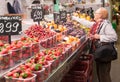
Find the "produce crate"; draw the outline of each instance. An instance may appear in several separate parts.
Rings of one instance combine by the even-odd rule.
[[[89,73],[92,71],[93,67],[93,55],[92,54],[84,55],[86,54],[80,56],[80,61],[88,61],[89,65]]]
[[[88,78],[88,82],[93,82],[93,71],[91,71],[89,77]]]
[[[78,62],[80,63],[76,62],[78,63],[74,65],[70,70],[66,76],[65,74],[65,77],[60,81],[63,82],[87,82],[88,76],[88,71],[89,67],[88,62]]]
[[[89,73],[89,62],[87,61],[82,61],[77,63],[80,63],[76,65],[71,69],[70,74],[74,75],[73,76],[73,78],[74,82],[77,82],[75,81],[80,82],[87,82],[87,80]]]

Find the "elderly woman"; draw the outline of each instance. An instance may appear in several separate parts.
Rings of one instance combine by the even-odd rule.
[[[97,9],[94,14],[94,22],[91,22],[84,19],[79,19],[81,18],[75,17],[73,15],[72,19],[77,21],[86,26],[91,28],[89,37],[93,39],[91,40],[99,40],[101,42],[113,42],[117,41],[117,35],[111,24],[112,23],[107,20],[108,16],[108,12],[105,8],[101,7],[102,8]],[[96,66],[97,74],[99,82],[111,82],[110,73],[111,65],[111,61],[107,62],[100,62],[96,61]],[[100,32],[98,34],[98,29],[101,28]]]

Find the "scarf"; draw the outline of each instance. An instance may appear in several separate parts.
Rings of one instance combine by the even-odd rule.
[[[102,22],[101,20],[100,22],[98,22],[94,23],[90,30],[90,34],[94,35],[95,33],[96,35],[98,31]],[[94,44],[96,44],[94,43],[98,40],[92,39],[92,41],[91,45],[93,50],[95,50],[96,49]]]
[[[90,34],[94,35],[95,34],[96,34],[102,22],[102,20],[99,22],[95,22],[91,28],[90,30]]]

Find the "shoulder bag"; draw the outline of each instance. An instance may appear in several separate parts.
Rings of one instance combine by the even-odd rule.
[[[117,59],[117,51],[114,45],[114,42],[100,42],[99,40],[94,43],[95,45],[95,52],[93,53],[95,61],[102,62],[109,62],[113,60]],[[102,27],[102,25],[99,29],[99,31],[97,33],[99,34],[100,31]]]

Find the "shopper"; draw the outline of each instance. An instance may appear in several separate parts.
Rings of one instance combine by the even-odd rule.
[[[112,26],[111,22],[107,20],[108,18],[108,11],[104,8],[102,7],[98,9],[94,12],[94,20],[93,22],[87,21],[87,20],[76,17],[73,16],[72,19],[77,21],[81,23],[81,24],[91,28],[89,36],[91,39],[92,40],[100,40],[98,41],[108,43],[117,41],[117,35],[115,31]],[[111,61],[109,62],[100,62],[96,61],[96,66],[97,74],[99,82],[111,82],[110,72],[111,66]],[[98,35],[97,32],[100,27],[101,29]],[[93,48],[92,50],[94,50]]]

